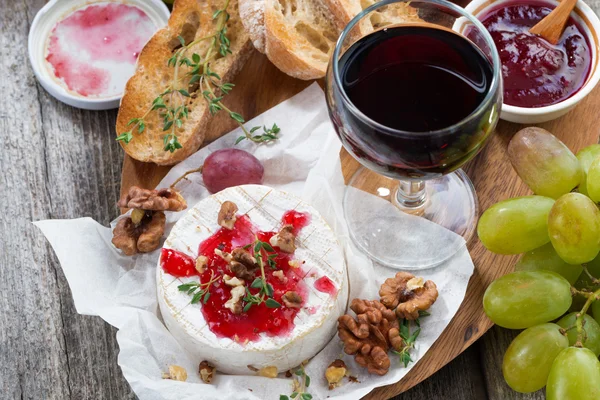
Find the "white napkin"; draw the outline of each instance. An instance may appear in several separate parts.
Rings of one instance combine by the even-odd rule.
[[[120,351],[118,362],[125,377],[141,400],[154,399],[279,399],[280,394],[291,395],[291,379],[283,378],[272,379],[255,376],[233,376],[218,374],[211,385],[203,384],[196,373],[200,360],[190,359],[164,326],[157,308],[155,270],[160,250],[132,257],[125,257],[111,245],[111,229],[102,226],[89,218],[70,220],[51,220],[35,222],[53,246],[72,291],[77,311],[82,314],[97,315],[119,329],[117,335]],[[350,280],[350,298],[377,299],[379,285],[397,271],[371,263],[350,241],[343,216],[342,201],[345,188],[339,159],[340,143],[330,124],[323,93],[316,83],[307,89],[249,122],[247,126],[278,124],[281,128],[280,138],[273,144],[257,145],[244,141],[236,146],[254,154],[265,166],[264,184],[300,196],[319,211],[332,227],[344,249]],[[412,354],[413,360],[419,360],[437,339],[455,314],[464,297],[468,281],[474,268],[464,242],[458,237],[448,241],[448,231],[414,217],[403,229],[406,235],[427,235],[434,244],[438,240],[453,245],[453,249],[429,246],[427,251],[456,252],[444,264],[418,273],[425,278],[433,280],[438,286],[439,298],[430,311],[432,315],[421,319],[422,330]],[[361,398],[374,388],[398,382],[414,364],[405,369],[391,352],[392,366],[386,376],[371,375],[354,363],[352,356],[342,355],[342,346],[336,335],[325,348],[307,364],[306,373],[312,378],[308,391],[316,399]],[[166,187],[186,171],[200,166],[210,153],[221,148],[231,147],[242,132],[236,129],[193,155],[172,169],[158,187]],[[323,372],[333,360],[342,357],[359,383],[344,381],[343,386],[329,392]],[[191,206],[209,194],[203,186],[201,174],[194,174],[177,186]],[[188,372],[187,383],[160,379],[171,363],[183,366]],[[167,213],[166,237],[173,225],[183,213]]]

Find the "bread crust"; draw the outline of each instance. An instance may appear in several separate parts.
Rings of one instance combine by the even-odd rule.
[[[240,18],[253,43],[254,47],[260,52],[264,54],[266,50],[265,49],[266,34],[264,18],[265,6],[265,0],[239,0],[239,12]]]
[[[243,2],[263,4],[265,35],[265,53],[271,62],[284,72],[296,78],[307,80],[321,78],[325,75],[328,63],[339,35],[353,17],[376,0],[240,0]],[[419,21],[416,10],[405,3],[391,4],[385,9],[372,14],[371,18],[363,20],[351,34],[361,37],[385,25],[407,21]],[[254,30],[258,31],[255,20],[252,24]]]
[[[135,73],[126,84],[117,119],[116,128],[117,135],[129,130],[128,123],[131,119],[141,117],[147,112],[155,98],[172,82],[175,69],[166,63],[180,44],[177,38],[180,34],[188,42],[215,33],[216,22],[212,18],[214,11],[224,6],[224,0],[176,0],[167,26],[157,31],[141,51],[137,64]],[[184,118],[182,127],[175,130],[182,148],[173,152],[165,151],[163,140],[165,133],[162,129],[163,123],[157,112],[150,112],[145,119],[146,127],[143,133],[133,132],[133,139],[127,144],[120,142],[126,153],[136,160],[155,163],[159,165],[172,165],[186,158],[197,150],[205,140],[207,126],[211,118],[206,101],[200,93],[192,93],[192,99],[176,95],[166,99],[180,105],[182,101],[187,102],[190,110],[188,118]],[[239,18],[237,7],[237,0],[231,0],[228,10],[231,16],[227,24],[232,53],[211,63],[211,69],[220,75],[223,82],[230,82],[252,53],[252,44]],[[187,54],[189,58],[194,52],[203,56],[210,41],[204,41],[190,48]],[[186,73],[188,67],[181,65],[179,75]],[[178,88],[188,88],[183,83]]]

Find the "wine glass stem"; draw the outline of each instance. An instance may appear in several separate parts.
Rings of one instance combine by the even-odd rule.
[[[399,184],[396,193],[393,197],[395,205],[407,212],[411,212],[411,208],[416,213],[424,205],[427,199],[427,195],[425,181],[419,180],[399,180]]]

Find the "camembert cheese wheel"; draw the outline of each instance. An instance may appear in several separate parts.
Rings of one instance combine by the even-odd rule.
[[[222,372],[234,374],[254,374],[257,369],[275,366],[279,372],[285,372],[312,357],[328,343],[336,332],[337,318],[345,312],[348,299],[348,279],[342,251],[331,229],[317,211],[293,195],[261,185],[245,185],[224,190],[201,201],[188,211],[174,226],[163,247],[157,269],[158,300],[164,321],[168,329],[189,354],[200,362],[206,360]]]

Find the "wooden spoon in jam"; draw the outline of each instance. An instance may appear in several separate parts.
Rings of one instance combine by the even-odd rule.
[[[542,37],[552,44],[557,44],[564,30],[571,13],[577,2],[577,0],[562,0],[558,6],[549,14],[528,31]]]

